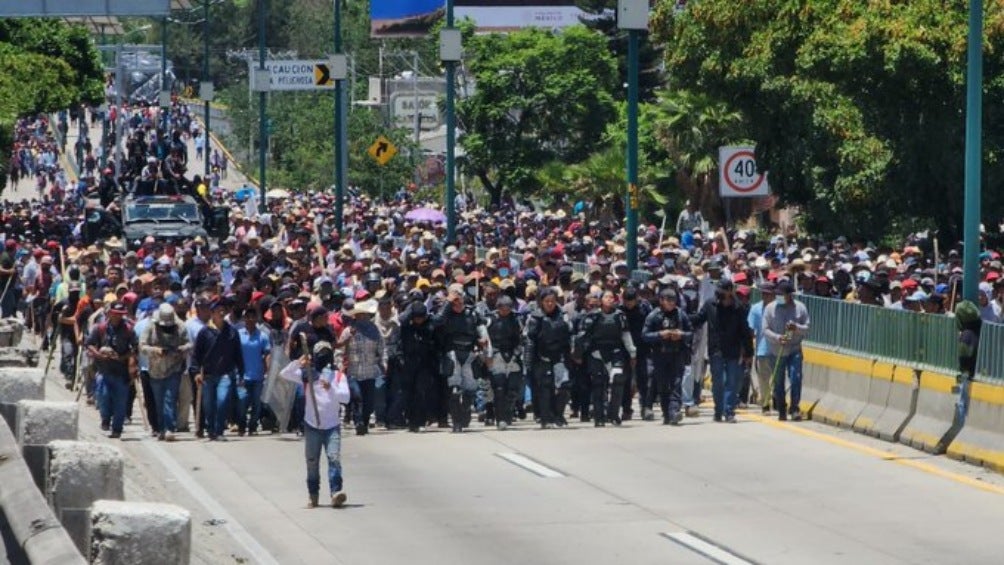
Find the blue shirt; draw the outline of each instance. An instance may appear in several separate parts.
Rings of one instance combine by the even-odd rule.
[[[755,334],[756,348],[756,356],[760,357],[770,355],[770,347],[763,330],[763,317],[764,305],[763,301],[759,301],[751,307],[748,316],[748,324]]]
[[[142,338],[143,333],[152,320],[148,317],[144,317],[135,324],[134,330],[138,340]],[[149,371],[149,360],[148,356],[142,353],[138,353],[138,365],[140,371]]]
[[[271,340],[269,334],[262,331],[258,326],[252,333],[245,327],[239,327],[238,332],[240,338],[244,367],[244,379],[248,381],[259,381],[264,379],[265,374],[264,357],[271,353]]]

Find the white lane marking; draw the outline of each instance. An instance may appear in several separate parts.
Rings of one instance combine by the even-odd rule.
[[[674,533],[664,533],[663,535],[673,541],[722,565],[754,565],[752,562],[716,545],[705,540],[689,532],[678,532]]]
[[[522,455],[515,453],[496,453],[497,456],[529,471],[543,478],[563,478],[565,475],[555,470],[545,466]]]
[[[211,517],[225,520],[223,526],[230,534],[249,554],[250,558],[264,565],[279,565],[279,561],[272,555],[216,500],[178,464],[176,460],[153,442],[145,441],[143,443],[155,458],[170,472],[195,500],[199,502]]]

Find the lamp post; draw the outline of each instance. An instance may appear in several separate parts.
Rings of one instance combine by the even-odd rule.
[[[335,137],[334,141],[335,153],[334,171],[335,175],[335,228],[342,238],[344,207],[344,197],[346,189],[347,178],[347,110],[344,99],[345,82],[344,76],[340,79],[336,77],[334,108]],[[343,50],[341,28],[341,6],[342,0],[334,0],[334,49],[336,58],[341,55]]]
[[[203,0],[204,24],[203,32],[204,36],[204,48],[202,72],[202,80],[200,84],[200,97],[204,102],[204,122],[205,126],[204,137],[204,177],[208,179],[210,172],[210,157],[211,153],[210,130],[210,104],[213,94],[213,86],[210,81],[210,41],[209,12],[209,0]],[[204,180],[204,181],[208,187],[208,180]]]
[[[259,154],[260,210],[263,214],[266,210],[266,154],[268,133],[267,128],[266,114],[267,94],[263,89],[259,94]],[[266,60],[266,13],[268,0],[258,0],[258,22],[259,26],[258,37],[259,59],[259,70],[264,72]]]
[[[964,299],[977,302],[979,272],[981,205],[982,141],[982,98],[983,76],[982,34],[983,28],[983,0],[970,0],[969,5],[968,57],[967,62],[967,98],[965,164],[964,229],[964,270],[962,294]]]
[[[460,31],[454,27],[454,0],[446,0],[446,26],[441,30],[440,41],[440,58],[445,63],[446,71],[446,192],[447,242],[451,243],[456,241],[455,176],[455,148],[456,144],[455,125],[455,87],[456,65],[462,58],[462,42]]]
[[[649,4],[648,0],[618,0],[618,27],[628,31],[628,75],[626,177],[628,189],[625,199],[625,239],[628,269],[635,272],[638,264],[637,243],[639,194],[638,183],[638,116],[639,94],[639,49],[641,32],[648,29]]]

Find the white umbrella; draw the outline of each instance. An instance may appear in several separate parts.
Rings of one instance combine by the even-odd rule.
[[[274,188],[266,192],[266,198],[272,199],[285,198],[289,198],[291,194],[287,190],[279,188]]]

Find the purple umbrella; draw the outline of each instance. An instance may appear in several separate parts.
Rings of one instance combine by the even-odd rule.
[[[431,208],[416,208],[406,213],[405,219],[417,222],[445,223],[446,217],[444,213],[438,210]]]

